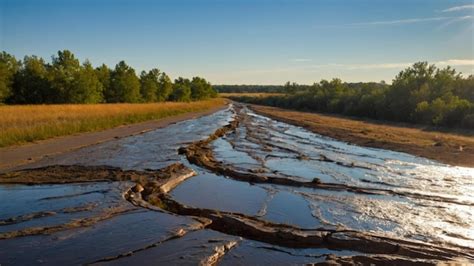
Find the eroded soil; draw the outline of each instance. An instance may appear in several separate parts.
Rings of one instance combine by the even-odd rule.
[[[33,169],[25,169],[0,175],[0,195],[5,199],[0,216],[0,264],[146,264],[152,263],[173,264],[321,264],[418,264],[429,265],[451,261],[466,263],[474,261],[474,198],[473,169],[447,166],[402,153],[358,147],[320,136],[296,127],[260,116],[241,106],[231,106],[228,110],[130,138],[86,148],[59,161],[42,161]],[[188,136],[194,130],[196,135]]]

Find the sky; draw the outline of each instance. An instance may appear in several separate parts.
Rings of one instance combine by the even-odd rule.
[[[169,74],[172,78],[202,76],[214,84],[282,84],[287,81],[307,84],[337,77],[349,82],[386,80],[389,84],[398,72],[417,61],[427,61],[441,67],[450,65],[465,75],[474,74],[474,0],[454,0],[154,0],[0,0],[0,49],[14,55],[20,59],[27,55],[37,55],[49,60],[58,50],[69,49],[82,61],[87,59],[97,66],[104,63],[112,67],[122,59],[139,71],[157,68]]]

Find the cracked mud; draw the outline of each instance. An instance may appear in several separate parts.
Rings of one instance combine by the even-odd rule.
[[[0,216],[0,264],[134,264],[145,263],[214,265],[219,264],[389,264],[393,265],[416,264],[431,265],[443,262],[472,263],[474,259],[474,185],[472,179],[473,169],[448,166],[403,153],[358,147],[313,134],[298,127],[275,121],[253,113],[244,106],[232,106],[228,109],[209,116],[180,123],[141,135],[82,149],[59,160],[39,162],[35,168],[0,174],[0,195],[6,200]]]

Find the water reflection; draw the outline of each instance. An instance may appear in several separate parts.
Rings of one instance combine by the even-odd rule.
[[[280,186],[274,186],[277,190],[286,191],[268,203],[269,206],[279,206],[278,215],[268,215],[264,218],[277,222],[285,222],[304,227],[316,224],[357,230],[378,232],[394,236],[431,242],[466,246],[474,248],[474,168],[453,167],[404,153],[357,146],[327,138],[298,127],[275,121],[253,113],[244,107],[245,118],[235,133],[225,137],[227,143],[216,141],[214,147],[216,157],[226,164],[251,171],[246,158],[253,158],[261,164],[265,172],[274,174],[283,178],[294,178],[311,181],[315,178],[324,183],[336,183],[365,188],[374,188],[394,191],[396,195],[370,195],[351,192],[342,192],[317,189],[291,189]],[[455,202],[442,202],[412,197],[417,194],[449,198]],[[235,156],[236,152],[247,154],[241,157]],[[311,215],[299,214],[299,212],[311,213]],[[290,214],[297,209],[298,215]],[[289,218],[282,218],[285,213]],[[301,197],[305,200],[294,200]]]

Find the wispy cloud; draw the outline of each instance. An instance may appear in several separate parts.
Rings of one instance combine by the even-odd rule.
[[[410,66],[413,65],[413,62],[400,62],[396,63],[372,63],[350,64],[339,63],[319,64],[301,66],[281,67],[277,68],[245,70],[235,72],[242,74],[248,74],[250,73],[255,74],[286,73],[319,72],[322,70],[331,70],[335,71],[354,70],[360,70],[393,69],[401,70]],[[452,66],[452,67],[463,66],[474,66],[474,59],[446,59],[448,60],[432,61],[428,63],[433,64],[439,67]]]
[[[329,66],[339,66],[339,67],[351,70],[358,69],[400,69],[405,68],[411,66],[414,62],[406,63],[392,63],[370,64],[337,64],[339,65],[334,64],[326,65]],[[447,60],[438,61],[432,62],[428,62],[439,66],[474,66],[474,59],[449,59]]]
[[[460,6],[456,6],[446,9],[442,10],[442,12],[450,12],[459,11],[463,10],[474,9],[474,5],[464,5]]]
[[[439,65],[448,66],[446,65],[455,66],[474,66],[474,60],[470,59],[449,59],[451,60],[439,61],[434,64]]]
[[[306,58],[295,58],[290,60],[292,62],[309,62],[313,60]]]
[[[363,81],[386,80],[391,80],[397,72],[412,65],[415,60],[411,62],[364,63],[351,63],[353,64],[343,63],[309,64],[298,64],[288,65],[288,61],[279,66],[265,68],[243,69],[235,70],[228,72],[222,72],[205,75],[210,76],[214,83],[229,83],[229,79],[236,84],[242,83],[243,80],[248,83],[249,81],[258,84],[280,84],[289,80],[294,80],[300,83],[311,84],[316,80],[325,79],[330,79],[334,77],[339,77],[346,81]],[[434,64],[440,67],[452,66],[458,70],[462,70],[463,76],[467,76],[474,73],[474,58],[470,59],[450,59],[434,61],[430,61],[429,64]]]
[[[366,22],[356,22],[347,24],[335,25],[319,25],[315,28],[351,28],[356,27],[375,26],[373,27],[380,26],[393,26],[411,24],[421,23],[436,22],[443,22],[443,25],[447,25],[458,22],[466,20],[473,20],[474,16],[470,15],[464,16],[445,16],[422,18],[413,18],[393,20],[368,21]]]
[[[384,63],[382,64],[350,64],[342,65],[344,69],[345,68],[346,68],[350,70],[361,69],[392,69],[403,68],[407,67],[411,65],[411,63]]]
[[[396,20],[376,21],[366,22],[356,23],[346,24],[349,26],[356,26],[385,25],[390,25],[407,24],[420,23],[422,22],[439,21],[451,19],[454,17],[433,17],[429,18],[416,18],[406,19]]]
[[[451,19],[451,20],[445,22],[438,27],[438,29],[443,29],[452,24],[455,23],[466,20],[472,20],[474,17],[474,16],[466,15],[468,16],[463,16]]]

